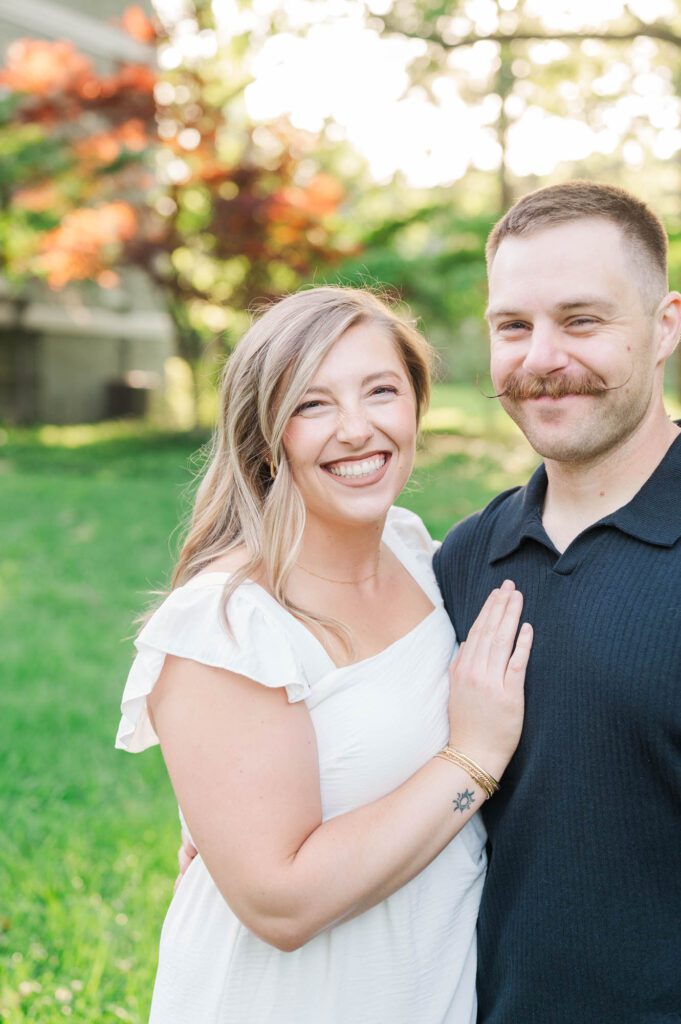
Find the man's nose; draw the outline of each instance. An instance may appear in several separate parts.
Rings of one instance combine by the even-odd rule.
[[[548,375],[554,372],[565,368],[569,362],[569,355],[565,348],[563,336],[557,325],[549,323],[534,324],[528,349],[523,362],[523,367],[527,372],[539,377]]]
[[[372,436],[374,429],[370,421],[360,408],[344,409],[339,412],[336,433],[338,440],[354,446],[361,446]]]

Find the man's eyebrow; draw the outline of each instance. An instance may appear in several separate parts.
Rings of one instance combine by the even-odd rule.
[[[601,297],[588,295],[574,298],[558,303],[556,308],[562,311],[566,311],[571,309],[588,307],[592,308],[596,308],[604,312],[615,312],[617,308],[615,304]]]
[[[500,308],[488,307],[484,315],[485,319],[490,319],[498,317],[520,318],[523,313],[517,310],[512,310]]]
[[[399,381],[402,379],[398,373],[392,370],[386,369],[387,370],[378,371],[363,378],[361,382],[361,386],[365,386],[375,380],[382,379],[389,377]],[[305,394],[312,393],[319,393],[328,395],[332,393],[332,389],[328,387],[320,385],[312,385],[306,390]]]
[[[614,313],[617,308],[615,304],[601,297],[585,295],[568,299],[556,304],[554,308],[562,312],[574,309],[589,308],[597,309],[608,314]],[[527,314],[520,310],[489,307],[485,313],[485,318],[489,320],[494,318],[505,317],[512,319],[521,319]]]

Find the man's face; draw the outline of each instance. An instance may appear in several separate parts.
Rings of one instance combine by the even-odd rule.
[[[603,219],[581,219],[524,236],[505,238],[498,249],[490,269],[488,318],[491,337],[491,376],[502,405],[541,456],[557,461],[586,462],[616,447],[632,434],[656,401],[661,401],[662,361],[658,340],[659,317],[646,305],[641,290],[641,272],[618,226]]]

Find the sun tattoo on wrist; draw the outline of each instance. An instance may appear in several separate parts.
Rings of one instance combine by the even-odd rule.
[[[463,813],[467,811],[475,801],[474,793],[466,789],[463,793],[459,792],[456,798],[452,801],[453,809]]]

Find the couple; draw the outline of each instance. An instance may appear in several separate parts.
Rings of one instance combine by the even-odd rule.
[[[137,752],[159,740],[195,855],[179,884],[164,923],[151,1016],[153,1024],[482,1024],[658,1024],[681,1021],[681,434],[663,410],[662,373],[681,330],[681,296],[666,290],[666,236],[656,216],[634,196],[609,186],[574,181],[526,195],[493,229],[488,245],[491,377],[502,404],[545,460],[525,487],[507,492],[452,530],[438,552],[417,516],[392,505],[412,470],[417,426],[429,396],[429,350],[422,337],[369,294],[325,287],[290,296],[272,307],[247,332],[228,363],[222,386],[221,419],[169,596],[143,627],[123,699],[118,746]]]

